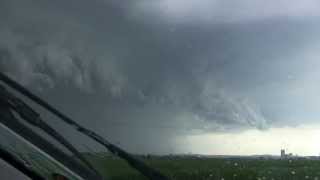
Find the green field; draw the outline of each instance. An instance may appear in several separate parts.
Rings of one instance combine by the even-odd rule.
[[[162,157],[159,156],[150,158],[138,157],[150,166],[158,170],[173,180],[308,180],[320,180],[320,160],[314,159],[281,159],[243,158],[198,158],[189,156],[179,157],[174,157],[170,156]],[[138,172],[128,166],[126,162],[117,157],[112,156],[90,155],[85,155],[94,165],[107,179],[116,180],[148,180]],[[33,166],[40,171],[45,176],[49,177],[51,172],[59,172],[63,174],[65,173],[58,167],[53,165],[44,159],[37,159],[31,158]]]
[[[157,157],[149,159],[142,158],[146,163],[162,172],[164,174],[174,180],[249,180],[253,179],[258,180],[298,180],[307,179],[318,180],[320,177],[320,160],[295,159],[289,160],[263,159],[233,158],[194,158],[190,157],[178,158],[172,158]],[[106,157],[102,158],[100,157],[91,159],[97,166],[102,173],[113,180],[144,180],[145,178],[138,173],[127,166],[125,162],[118,158],[112,157]]]

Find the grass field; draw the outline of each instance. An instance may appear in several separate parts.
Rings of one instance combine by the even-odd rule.
[[[246,158],[197,158],[189,156],[179,157],[160,157],[144,158],[140,157],[145,163],[161,172],[173,180],[309,180],[320,180],[320,160],[314,159],[276,159]],[[139,173],[130,167],[129,167],[125,161],[113,156],[90,155],[86,156],[105,177],[112,180],[148,180]],[[59,172],[63,174],[64,171],[60,171],[59,167],[53,165],[41,158],[38,159],[32,158],[34,167],[41,171],[43,175],[48,177],[51,172]]]
[[[143,159],[146,163],[162,172],[164,174],[174,180],[254,180],[302,180],[306,179],[319,180],[320,176],[320,160],[294,159],[290,160],[266,159],[232,158],[193,158],[189,157],[179,158],[171,158],[155,157],[157,158]],[[145,180],[145,178],[137,172],[126,165],[126,163],[118,158],[112,157],[96,158],[91,159],[97,166],[102,173],[113,180]]]

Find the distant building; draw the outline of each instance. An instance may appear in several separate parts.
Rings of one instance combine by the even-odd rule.
[[[281,149],[281,158],[286,158],[286,154],[284,149]]]
[[[287,159],[294,158],[293,153],[286,154],[286,151],[283,149],[281,149],[281,159]],[[298,156],[299,155],[295,156],[298,157]]]

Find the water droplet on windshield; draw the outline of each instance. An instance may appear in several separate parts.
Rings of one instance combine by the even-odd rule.
[[[238,166],[238,163],[234,163],[234,166]]]

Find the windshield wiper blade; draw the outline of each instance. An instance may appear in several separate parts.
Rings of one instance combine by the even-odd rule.
[[[168,178],[156,170],[148,166],[144,163],[136,158],[132,155],[113,144],[108,141],[104,138],[96,133],[80,125],[70,118],[63,114],[55,108],[51,106],[51,105],[32,93],[21,85],[4,74],[5,73],[0,72],[0,80],[4,82],[7,85],[20,93],[33,101],[58,117],[63,121],[73,127],[78,131],[82,133],[107,148],[109,151],[123,159],[132,167],[151,180],[168,180]]]
[[[45,178],[41,176],[41,175],[27,167],[24,163],[16,158],[13,154],[8,151],[3,147],[0,144],[0,159],[1,159],[11,165],[11,166],[19,171],[26,176],[33,180],[45,180]]]
[[[12,108],[11,109],[17,113],[21,118],[25,120],[30,124],[40,129],[52,137],[74,154],[76,158],[77,158],[81,161],[88,167],[97,174],[99,174],[95,169],[90,163],[89,161],[85,159],[79,151],[61,135],[54,129],[42,120],[39,113],[36,112],[30,107],[21,100],[9,92],[4,87],[0,85],[0,101],[2,101]]]
[[[40,153],[44,155],[52,161],[54,162],[62,168],[67,172],[71,174],[76,178],[80,180],[88,179],[89,180],[98,180],[102,179],[102,178],[82,164],[77,161],[58,148],[50,142],[36,133],[31,129],[27,126],[20,122],[15,116],[8,106],[0,101],[0,122],[2,127],[10,131],[10,133],[14,135],[25,142]]]

